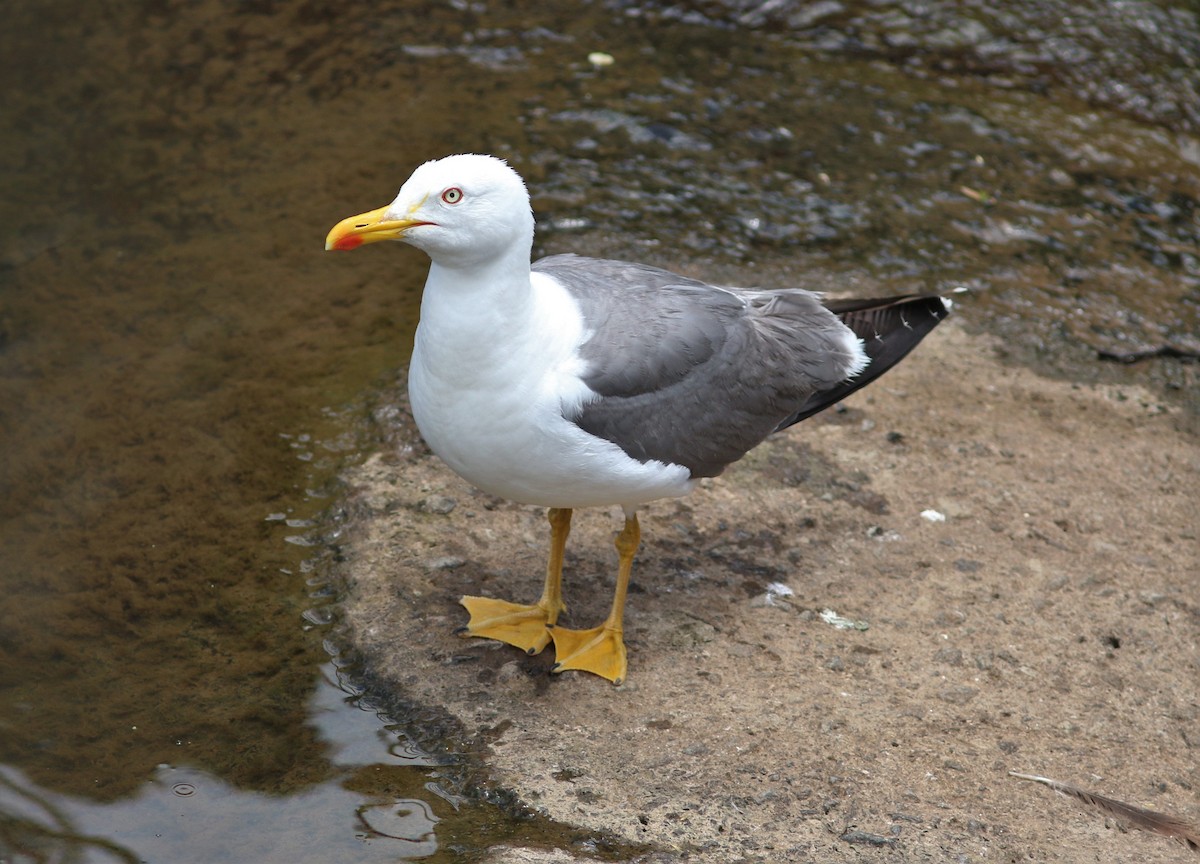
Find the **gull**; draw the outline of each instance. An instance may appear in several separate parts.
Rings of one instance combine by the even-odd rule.
[[[949,312],[948,302],[933,294],[862,300],[829,300],[799,287],[764,290],[716,286],[644,264],[563,254],[530,262],[535,222],[526,185],[510,166],[493,156],[464,154],[427,162],[416,169],[389,205],[339,222],[327,235],[326,250],[348,250],[384,240],[402,241],[431,258],[407,381],[413,418],[428,447],[456,473],[490,495],[548,508],[550,547],[542,596],[533,605],[468,595],[460,600],[470,614],[463,635],[497,639],[534,655],[554,642],[557,670],[585,670],[620,685],[628,675],[623,623],[626,595],[641,534],[636,509],[657,499],[687,495],[701,478],[717,476],[765,438],[840,401],[896,364]],[[561,626],[563,556],[574,508],[621,506],[626,520],[615,541],[619,564],[611,610],[600,626],[579,631]]]

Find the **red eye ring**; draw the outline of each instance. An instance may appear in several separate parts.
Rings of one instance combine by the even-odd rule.
[[[440,197],[443,202],[452,205],[459,203],[463,198],[463,193],[461,189],[457,187],[451,187],[442,192]]]

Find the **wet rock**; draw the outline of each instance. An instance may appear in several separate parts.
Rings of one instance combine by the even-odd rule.
[[[633,143],[659,142],[674,150],[711,150],[712,146],[709,142],[665,123],[650,121],[610,109],[565,110],[553,116],[554,120],[566,123],[581,123],[589,125],[601,134],[619,130],[625,133]]]
[[[1151,2],[1108,2],[1101,0],[1044,0],[966,9],[952,0],[929,0],[920,4],[919,14],[910,14],[911,4],[896,2],[805,3],[800,0],[714,0],[708,8],[725,7],[732,19],[747,27],[786,27],[791,37],[830,52],[868,52],[905,65],[901,68],[982,75],[1001,86],[1019,86],[1036,91],[1049,86],[1065,87],[1087,102],[1109,106],[1145,120],[1174,128],[1200,129],[1200,73],[1195,58],[1200,56],[1200,25],[1189,10],[1165,8]]]

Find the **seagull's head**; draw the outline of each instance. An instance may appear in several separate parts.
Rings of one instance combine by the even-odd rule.
[[[483,155],[455,155],[423,164],[407,179],[392,204],[341,221],[328,233],[325,250],[350,250],[367,243],[397,239],[425,251],[435,262],[450,267],[477,266],[518,249],[526,256],[532,243],[533,221],[528,192],[520,176],[501,159]]]

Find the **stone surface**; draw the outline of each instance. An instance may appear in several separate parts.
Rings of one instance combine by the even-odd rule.
[[[1188,853],[1173,841],[1120,827],[1043,788],[1011,779],[1008,770],[1036,773],[1195,821],[1200,816],[1197,717],[1200,712],[1200,560],[1195,529],[1200,453],[1178,414],[1147,392],[1074,385],[999,364],[988,338],[968,335],[952,321],[938,329],[901,367],[832,411],[774,437],[686,499],[656,502],[643,511],[643,541],[626,618],[630,681],[620,688],[581,673],[549,674],[552,650],[532,659],[507,646],[453,635],[466,618],[457,598],[467,592],[532,602],[540,590],[548,530],[542,511],[485,497],[417,446],[371,459],[351,474],[350,516],[346,527],[347,623],[374,672],[409,699],[445,707],[470,734],[487,734],[495,782],[556,819],[651,845],[655,861],[1183,860]],[[568,548],[565,585],[569,625],[591,626],[607,612],[614,577],[617,512],[579,511]],[[947,516],[943,523],[921,518],[931,508]],[[453,499],[449,512],[427,502]]]

